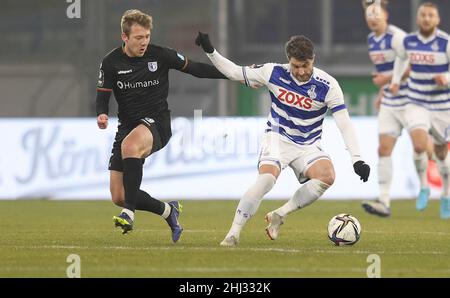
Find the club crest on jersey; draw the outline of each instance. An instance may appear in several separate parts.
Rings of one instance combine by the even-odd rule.
[[[153,62],[148,62],[148,67],[149,71],[154,72],[156,71],[158,67],[157,62],[157,61]]]
[[[439,50],[439,47],[437,39],[431,46],[431,49],[436,52]]]
[[[312,99],[316,99],[317,95],[315,91],[316,87],[316,85],[312,85],[308,91],[307,92],[308,96]]]

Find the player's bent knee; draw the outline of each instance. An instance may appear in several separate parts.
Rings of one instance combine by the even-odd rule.
[[[327,169],[322,172],[317,179],[326,184],[330,186],[334,183],[335,179],[335,175],[333,170],[331,169]]]
[[[435,153],[436,157],[440,160],[445,160],[445,159],[447,155],[448,154],[446,145],[442,146],[435,146]]]
[[[378,155],[381,157],[387,157],[391,156],[392,150],[393,149],[388,146],[386,146],[380,145],[378,149]]]
[[[121,149],[122,156],[123,158],[130,157],[138,157],[142,154],[140,154],[139,146],[135,144],[128,142],[124,142],[123,144],[122,142]]]
[[[426,151],[427,147],[426,144],[414,144],[414,149],[415,153],[420,154]]]

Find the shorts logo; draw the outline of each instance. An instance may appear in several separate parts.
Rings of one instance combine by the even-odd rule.
[[[151,124],[155,123],[155,120],[151,118],[146,117],[146,118],[141,119],[141,122],[145,125],[149,127]]]
[[[158,67],[157,62],[157,61],[153,62],[148,62],[148,67],[149,71],[154,72],[156,71]]]

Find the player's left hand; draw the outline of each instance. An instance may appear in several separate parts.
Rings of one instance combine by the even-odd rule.
[[[361,160],[359,160],[353,164],[353,167],[356,174],[360,176],[360,180],[362,180],[362,181],[367,183],[370,172],[370,168],[368,164]]]
[[[433,78],[435,82],[438,86],[445,86],[449,84],[449,83],[446,76],[442,74],[440,75],[438,75]]]
[[[213,47],[209,38],[209,35],[206,33],[198,32],[198,35],[196,39],[195,38],[195,43],[197,46],[201,46],[202,48],[205,52],[210,54],[214,52],[214,47]]]

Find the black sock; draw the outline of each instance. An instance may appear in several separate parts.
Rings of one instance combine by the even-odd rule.
[[[143,170],[143,166],[142,159],[138,158],[124,158],[123,161],[123,181],[125,193],[125,208],[130,210],[134,212],[135,210],[136,204],[138,200],[138,192],[142,180]]]
[[[154,213],[158,215],[162,215],[165,209],[165,204],[162,202],[152,197],[146,192],[142,190],[138,190],[136,205],[136,210],[148,211]]]

